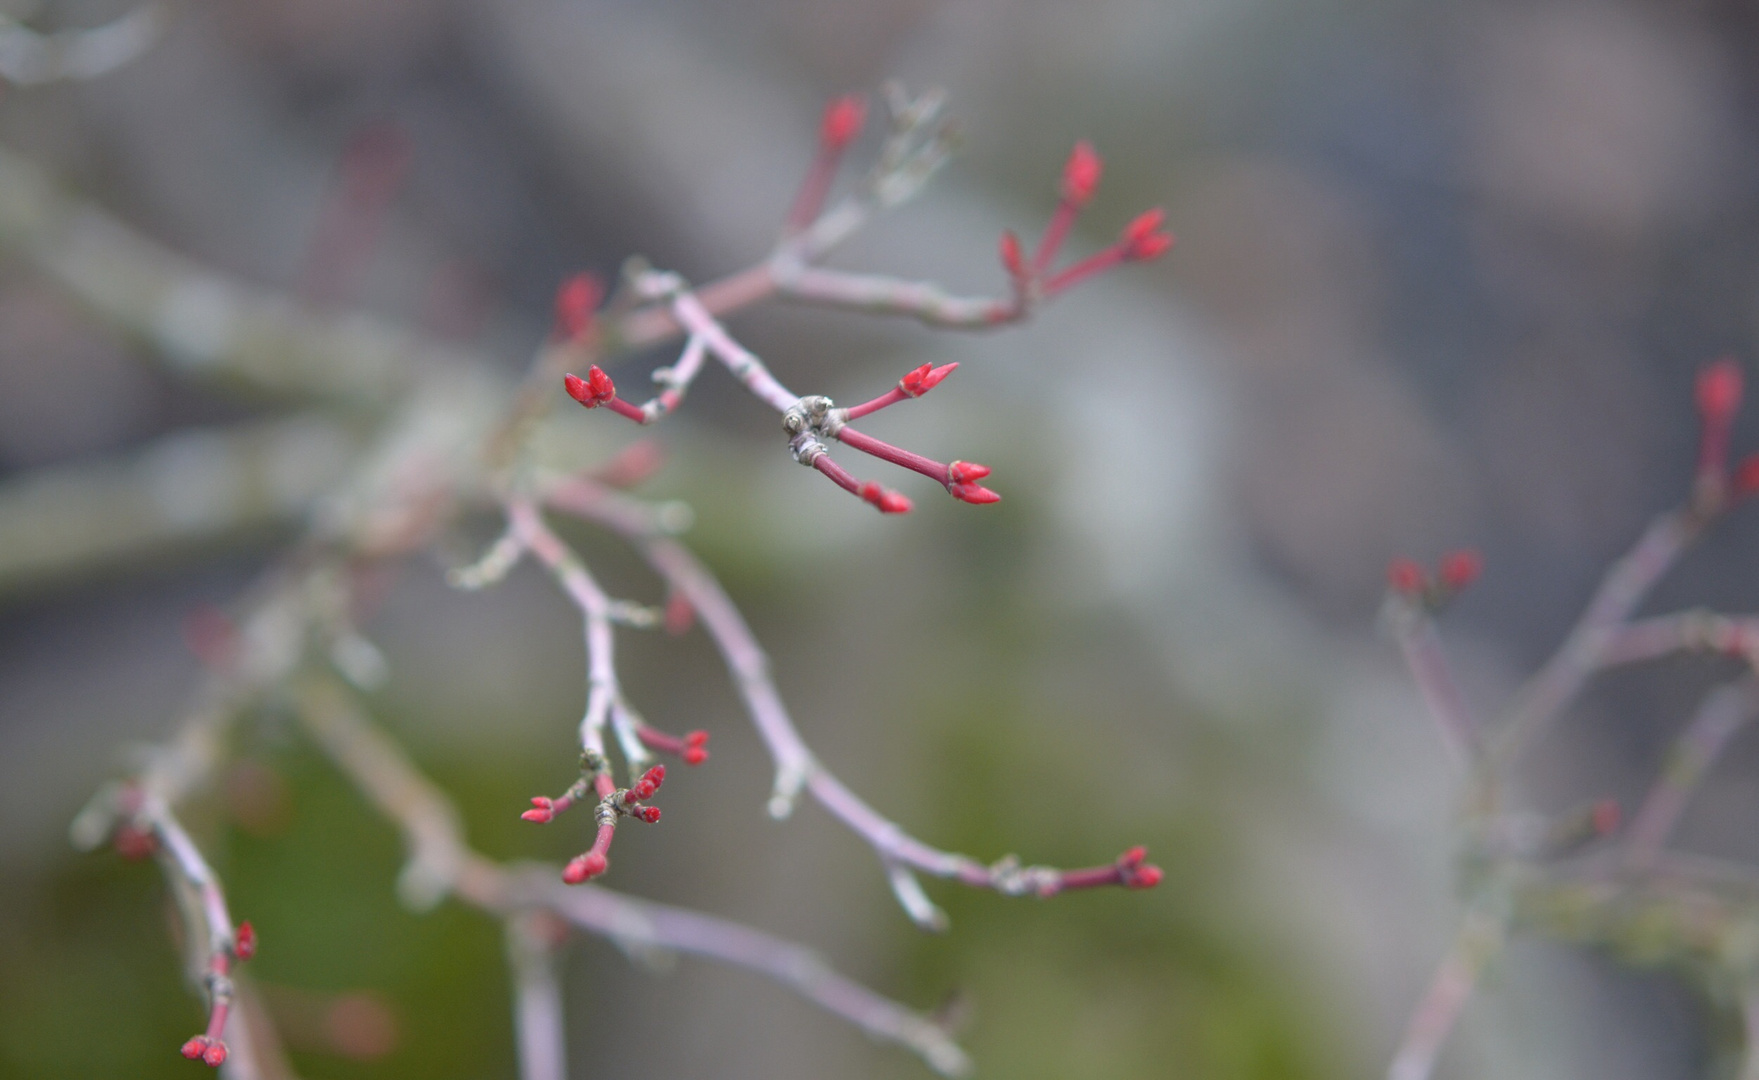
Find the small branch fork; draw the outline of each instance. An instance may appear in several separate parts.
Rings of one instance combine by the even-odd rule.
[[[769,296],[873,312],[911,315],[931,325],[973,329],[1020,321],[1038,304],[1119,264],[1157,258],[1173,244],[1159,209],[1139,215],[1106,249],[1057,271],[1052,269],[1072,226],[1097,189],[1103,165],[1088,143],[1079,142],[1064,168],[1057,208],[1029,260],[1014,233],[1004,233],[1001,250],[1011,289],[1007,299],[955,297],[930,284],[826,269],[817,264],[876,212],[912,196],[943,163],[952,140],[937,94],[911,99],[894,88],[887,92],[892,131],[863,189],[827,211],[826,201],[845,152],[864,126],[866,104],[856,96],[837,99],[827,108],[821,127],[819,148],[774,251],[766,261],[694,293],[677,275],[634,267],[626,274],[629,297],[639,306],[624,314],[607,313],[599,340],[626,345],[644,344],[678,332],[686,338],[678,361],[653,373],[661,391],[641,405],[618,396],[613,380],[595,363],[584,376],[564,376],[567,394],[587,408],[605,407],[639,424],[655,423],[675,410],[711,355],[755,396],[779,412],[794,458],[885,513],[908,512],[909,498],[856,477],[827,456],[830,440],[930,477],[961,501],[984,504],[1001,497],[980,483],[990,469],[963,461],[944,463],[907,451],[848,427],[849,422],[928,391],[958,365],[923,366],[905,375],[893,390],[854,408],[838,409],[827,396],[798,396],[778,383],[759,358],[732,338],[717,317]],[[595,323],[597,295],[574,282],[564,286],[558,324],[562,341],[584,338]]]
[[[1472,889],[1480,895],[1453,951],[1444,960],[1391,1067],[1388,1080],[1425,1080],[1485,961],[1514,920],[1549,929],[1549,912],[1523,913],[1520,897],[1545,890],[1557,860],[1576,852],[1585,840],[1611,835],[1618,829],[1617,805],[1608,799],[1531,828],[1502,807],[1508,775],[1523,750],[1564,712],[1595,674],[1607,668],[1684,652],[1705,652],[1741,658],[1750,670],[1741,680],[1713,689],[1679,737],[1659,777],[1614,847],[1593,861],[1600,879],[1618,884],[1604,902],[1614,903],[1638,889],[1696,888],[1675,866],[1668,867],[1664,846],[1698,784],[1732,738],[1759,714],[1759,617],[1725,615],[1698,610],[1641,619],[1633,618],[1647,596],[1698,536],[1732,507],[1759,493],[1759,453],[1730,466],[1731,429],[1742,398],[1742,373],[1734,359],[1722,359],[1701,370],[1694,389],[1701,433],[1697,466],[1686,505],[1658,517],[1611,568],[1559,649],[1519,691],[1506,715],[1495,726],[1480,726],[1460,693],[1436,633],[1433,616],[1480,575],[1478,555],[1463,551],[1445,557],[1433,576],[1410,559],[1396,559],[1388,568],[1387,617],[1406,662],[1453,755],[1466,770],[1472,786],[1469,865],[1479,868]],[[1759,1074],[1759,1046],[1749,1038],[1746,1075]],[[1754,1007],[1749,986],[1744,1002],[1750,1031]],[[1651,882],[1665,867],[1672,878]],[[1697,903],[1681,892],[1681,905]]]
[[[788,817],[800,793],[805,791],[873,847],[902,906],[915,922],[927,929],[944,929],[946,917],[926,896],[913,875],[919,872],[1010,895],[1050,896],[1063,891],[1106,885],[1148,888],[1162,880],[1161,868],[1144,862],[1145,850],[1133,847],[1109,865],[1076,871],[1022,865],[1011,856],[988,866],[965,855],[944,852],[914,839],[863,801],[818,762],[797,731],[771,677],[769,661],[734,604],[707,569],[658,524],[659,516],[591,479],[573,478],[551,486],[544,495],[548,506],[604,526],[631,541],[674,596],[688,605],[714,642],[777,769],[768,809],[773,818]]]

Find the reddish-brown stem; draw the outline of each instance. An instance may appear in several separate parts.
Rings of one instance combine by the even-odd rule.
[[[860,481],[821,451],[811,460],[811,465],[839,486],[877,507],[884,513],[905,513],[911,509],[911,502],[901,494],[881,488],[877,483]]]
[[[1479,730],[1454,677],[1432,619],[1419,601],[1402,594],[1396,594],[1388,600],[1393,605],[1392,620],[1396,639],[1407,666],[1441,732],[1444,741],[1459,763],[1466,765],[1474,761],[1479,749]]]
[[[908,400],[910,396],[904,393],[900,388],[895,388],[871,400],[845,410],[845,417],[849,420],[858,419],[904,400]]]
[[[950,485],[951,481],[947,465],[921,455],[900,448],[845,426],[839,429],[835,435],[838,440],[864,453],[918,472],[944,485]]]
[[[1079,283],[1106,271],[1126,260],[1126,251],[1122,244],[1111,246],[1064,269],[1046,281],[1043,287],[1043,295],[1048,298],[1056,295]]]
[[[1060,200],[1057,207],[1049,220],[1030,264],[1031,276],[1036,279],[1042,278],[1053,262],[1066,236],[1080,212],[1081,207],[1065,198]]]

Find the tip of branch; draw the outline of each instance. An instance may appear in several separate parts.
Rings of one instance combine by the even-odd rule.
[[[211,1067],[218,1068],[226,1060],[228,1051],[223,1041],[209,1038],[205,1035],[198,1035],[188,1040],[181,1048],[182,1055],[192,1060],[199,1060]]]
[[[869,481],[861,484],[858,494],[863,499],[878,508],[882,513],[895,514],[908,513],[914,506],[907,497],[897,492],[884,489],[877,483]]]
[[[924,364],[908,373],[901,378],[898,385],[899,390],[908,397],[916,398],[934,388],[957,368],[959,364],[956,362],[936,367],[929,364]]]
[[[1103,169],[1103,162],[1088,141],[1082,140],[1076,143],[1064,167],[1061,180],[1060,193],[1063,199],[1076,207],[1081,207],[1089,201],[1097,188]]]
[[[1129,261],[1145,261],[1154,259],[1171,249],[1174,243],[1173,236],[1163,230],[1165,214],[1161,208],[1154,208],[1140,215],[1129,223],[1122,232],[1119,241],[1123,258]]]
[[[240,961],[248,961],[254,956],[257,949],[258,941],[257,935],[251,923],[247,920],[239,925],[235,933],[233,952],[236,959]]]
[[[1421,565],[1414,560],[1406,557],[1398,557],[1389,562],[1386,572],[1387,587],[1394,593],[1409,598],[1414,598],[1423,593],[1427,586],[1427,576]]]
[[[1164,874],[1160,867],[1145,862],[1147,851],[1145,847],[1140,845],[1131,848],[1121,855],[1116,864],[1119,872],[1120,883],[1130,889],[1142,889],[1153,888],[1163,880]]]
[[[567,278],[558,289],[555,302],[555,326],[557,335],[564,340],[573,341],[583,336],[592,326],[595,313],[602,299],[603,291],[601,283],[592,274],[580,273]]]
[[[1449,593],[1456,593],[1470,587],[1481,575],[1483,567],[1482,557],[1475,549],[1462,549],[1443,555],[1438,568],[1438,582]]]
[[[957,499],[972,504],[978,505],[995,503],[1001,501],[1001,496],[992,490],[977,483],[953,483],[948,486],[949,492]]]
[[[709,732],[698,730],[689,733],[685,739],[685,747],[681,757],[685,764],[693,767],[703,763],[709,758],[709,753],[706,749],[706,744],[709,738]]]
[[[588,852],[570,861],[564,869],[562,876],[564,882],[570,884],[579,884],[589,879],[603,874],[608,868],[608,861],[605,856],[596,852]]]
[[[826,107],[821,124],[820,141],[824,149],[833,153],[842,151],[857,137],[864,126],[866,117],[866,103],[860,96],[851,94],[834,99]]]
[[[1696,406],[1706,425],[1728,423],[1738,409],[1743,395],[1743,376],[1738,362],[1730,356],[1724,357],[1701,369],[1697,377],[1695,389]]]
[[[1010,278],[1016,281],[1026,279],[1027,273],[1021,243],[1017,235],[1011,230],[1004,230],[1000,239],[999,249],[1001,261]]]
[[[585,379],[570,373],[564,375],[564,386],[566,393],[584,407],[589,409],[598,407],[614,399],[616,392],[614,383],[608,375],[596,365],[592,365]]]

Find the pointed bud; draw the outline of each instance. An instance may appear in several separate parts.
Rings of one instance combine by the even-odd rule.
[[[690,746],[685,748],[681,755],[682,759],[687,766],[697,766],[705,762],[710,756],[708,751],[700,746]]]
[[[251,923],[247,920],[239,925],[236,931],[233,953],[239,961],[248,961],[254,956],[257,948],[257,935]]]
[[[1141,865],[1146,857],[1146,848],[1142,846],[1134,846],[1121,855],[1118,861],[1119,865],[1127,867],[1136,867]]]
[[[686,596],[679,592],[673,592],[667,596],[664,612],[664,625],[667,632],[675,636],[682,635],[690,630],[695,620],[694,607]]]
[[[896,492],[886,490],[876,483],[869,481],[861,484],[858,493],[861,498],[877,507],[883,513],[907,513],[913,508],[908,498]]]
[[[562,877],[566,884],[578,884],[604,873],[608,867],[608,860],[601,853],[589,852],[570,861],[565,868]]]
[[[1161,868],[1152,864],[1146,864],[1133,868],[1123,883],[1130,889],[1146,889],[1155,887],[1163,880],[1164,874]]]
[[[1460,592],[1475,582],[1482,572],[1482,558],[1477,551],[1470,549],[1463,549],[1447,554],[1441,559],[1438,569],[1438,577],[1442,586],[1451,592]]]
[[[979,464],[960,461],[954,461],[949,466],[949,478],[954,483],[968,483],[985,478],[992,472],[989,468]]]
[[[194,1060],[200,1059],[208,1046],[208,1039],[202,1035],[197,1035],[188,1040],[181,1048],[182,1056]]]
[[[1697,408],[1706,424],[1727,424],[1739,408],[1743,391],[1742,369],[1733,357],[1725,357],[1701,369],[1696,381],[1695,394]]]
[[[1730,494],[1732,498],[1741,499],[1751,497],[1759,492],[1759,453],[1743,459],[1736,468],[1730,482]]]
[[[594,408],[604,404],[615,396],[615,385],[609,376],[595,364],[589,369],[588,376],[584,379],[572,374],[564,374],[564,387],[569,396],[586,408]]]
[[[926,363],[903,376],[899,381],[898,389],[907,396],[913,398],[921,396],[936,386],[957,368],[959,364],[955,362],[938,367]]]
[[[541,823],[547,823],[553,820],[555,813],[553,800],[547,797],[540,796],[531,798],[533,808],[520,814],[523,820]]]
[[[839,152],[846,148],[859,134],[865,123],[866,103],[859,95],[848,95],[836,99],[829,103],[822,118],[820,137],[822,146],[829,152]]]
[[[1063,199],[1076,207],[1084,206],[1091,198],[1098,185],[1103,167],[1102,161],[1087,140],[1077,142],[1063,170],[1060,192]]]
[[[653,807],[643,807],[636,812],[636,816],[646,823],[651,824],[657,823],[661,817],[661,812],[659,808]]]
[[[1021,280],[1027,276],[1020,240],[1012,230],[1003,230],[1000,241],[1000,255],[1003,266],[1012,279]]]
[[[1412,559],[1400,557],[1392,560],[1388,565],[1386,572],[1387,583],[1392,592],[1408,597],[1415,597],[1426,588],[1426,575],[1421,566]]]
[[[949,486],[949,492],[957,499],[973,504],[986,504],[999,502],[1001,498],[999,494],[979,484],[973,483],[954,483]]]
[[[572,341],[584,335],[591,326],[595,312],[602,298],[602,287],[594,275],[582,273],[569,277],[558,289],[555,304],[556,333],[563,339]]]
[[[1153,259],[1163,254],[1173,246],[1174,238],[1162,230],[1165,215],[1163,209],[1155,208],[1141,214],[1127,225],[1121,234],[1120,245],[1122,257],[1130,261],[1144,261]]]

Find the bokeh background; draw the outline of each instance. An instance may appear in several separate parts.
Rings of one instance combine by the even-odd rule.
[[[918,512],[883,521],[790,463],[769,414],[711,371],[662,435],[671,463],[646,490],[696,507],[692,543],[745,606],[810,742],[854,786],[927,840],[969,852],[1083,865],[1142,841],[1169,875],[1159,890],[1024,902],[933,887],[955,929],[923,938],[897,912],[869,853],[809,805],[784,825],[765,818],[768,766],[706,641],[622,636],[626,685],[656,724],[714,731],[713,762],[665,789],[666,826],[621,843],[612,886],[721,913],[805,940],[872,985],[924,1008],[956,995],[983,1076],[1330,1078],[1380,1073],[1456,919],[1449,763],[1375,623],[1386,559],[1477,545],[1489,569],[1445,626],[1472,703],[1490,712],[1557,641],[1606,563],[1683,490],[1692,465],[1691,373],[1716,354],[1759,357],[1759,19],[1742,3],[1039,0],[376,0],[179,4],[162,42],[125,69],[86,83],[0,90],[0,139],[150,235],[228,272],[338,310],[361,306],[501,358],[511,376],[543,336],[556,281],[639,253],[699,281],[761,256],[805,166],[822,101],[891,78],[948,88],[966,137],[960,158],[920,201],[882,220],[839,261],[994,291],[997,234],[1043,221],[1069,144],[1085,135],[1106,155],[1107,178],[1075,241],[1096,247],[1143,206],[1164,205],[1180,246],[1163,263],[1106,278],[1017,329],[970,338],[848,315],[770,308],[733,323],[787,384],[857,401],[925,360],[964,364],[930,400],[873,422],[876,435],[993,466],[1002,505],[972,509],[902,483]],[[15,1077],[192,1075],[175,1050],[202,1015],[181,981],[156,869],[69,850],[67,821],[134,744],[163,736],[200,669],[183,642],[188,612],[233,599],[297,525],[266,511],[245,526],[112,559],[0,557],[0,1066]],[[413,916],[393,899],[398,841],[287,722],[252,723],[243,760],[194,815],[239,912],[263,933],[257,975],[303,1076],[514,1076],[507,979],[497,927],[457,904]],[[577,620],[529,567],[486,595],[449,592],[438,559],[416,559],[396,578],[368,629],[392,663],[376,712],[462,804],[473,843],[497,857],[566,857],[579,837],[517,822],[525,797],[569,781],[582,660]],[[208,427],[291,413],[289,405],[190,379],[87,315],[14,252],[0,251],[0,530],[27,549],[31,485],[115,458],[175,454]],[[688,961],[655,973],[589,940],[567,954],[573,1076],[922,1077],[927,1070],[752,976]],[[1696,1078],[1711,1058],[1715,1024],[1684,983],[1557,946],[1517,942],[1443,1056],[1446,1076]],[[1603,793],[1633,804],[1712,666],[1683,660],[1607,684],[1540,747],[1524,776],[1527,800],[1548,812]],[[1759,523],[1737,514],[1665,585],[1655,607],[1753,608]],[[1736,743],[1684,823],[1688,848],[1753,858],[1759,746]],[[7,1],[40,29],[96,24],[127,9],[108,0]],[[576,537],[606,579],[638,597],[654,588],[617,547],[582,531]],[[582,413],[579,444],[609,455],[630,432]],[[611,372],[639,380],[659,353]]]

